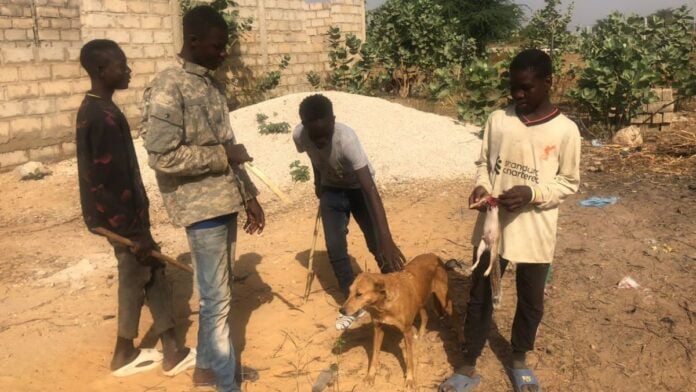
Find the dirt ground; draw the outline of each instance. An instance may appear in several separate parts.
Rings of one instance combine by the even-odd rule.
[[[696,384],[694,359],[696,342],[696,170],[691,169],[658,173],[643,166],[643,170],[625,170],[631,157],[621,157],[619,149],[584,147],[582,191],[562,205],[556,257],[546,299],[546,312],[530,362],[546,391],[693,391]],[[110,376],[108,367],[116,330],[116,262],[106,241],[86,233],[80,217],[76,179],[68,166],[41,181],[19,182],[12,173],[0,174],[0,391],[190,391],[191,371],[170,379],[155,371],[121,380]],[[319,372],[337,363],[340,378],[328,391],[402,391],[404,383],[403,343],[397,334],[388,332],[375,387],[363,385],[371,342],[370,320],[364,320],[340,338],[332,326],[338,309],[333,296],[337,288],[321,243],[315,267],[318,276],[308,303],[301,303],[316,206],[308,188],[300,189],[307,199],[288,207],[269,202],[267,232],[254,238],[240,233],[235,274],[241,281],[234,284],[231,326],[243,364],[259,370],[260,380],[244,384],[244,391],[309,391]],[[476,215],[463,207],[471,184],[465,180],[392,185],[384,190],[385,205],[396,241],[407,256],[433,251],[445,258],[470,259],[470,232]],[[426,337],[416,343],[417,381],[420,391],[433,391],[460,361],[454,333],[432,316]],[[497,327],[479,363],[483,391],[508,391],[513,389],[503,370],[509,355],[509,338],[515,300],[513,273],[507,273],[503,281],[504,297],[502,308],[494,314]],[[193,347],[196,341],[198,301],[190,276],[174,270],[168,272],[173,283],[181,338]],[[162,210],[154,212],[154,232],[166,253],[190,263],[184,231],[170,226]],[[357,269],[376,270],[357,228],[352,225],[349,245]],[[451,286],[461,313],[465,310],[468,277],[451,274]],[[576,202],[589,196],[619,196],[618,204],[601,208],[581,208]],[[152,320],[145,309],[141,323],[142,346],[152,346],[155,342],[146,332]],[[636,289],[617,289],[617,283],[628,275],[641,286]]]

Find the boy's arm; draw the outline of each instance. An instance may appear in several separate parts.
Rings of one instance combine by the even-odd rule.
[[[558,172],[553,181],[534,186],[534,198],[533,203],[542,209],[549,209],[557,207],[564,198],[577,192],[580,181],[580,171],[581,139],[578,131],[576,127],[562,142],[559,151],[559,167]]]
[[[370,209],[374,214],[375,222],[377,226],[379,247],[380,256],[383,258],[384,262],[389,263],[394,271],[402,270],[406,259],[398,247],[394,242],[389,227],[384,207],[380,196],[371,174],[368,165],[355,172],[358,178],[361,187],[367,198]]]
[[[145,94],[144,145],[149,154],[149,166],[157,172],[178,176],[193,176],[210,173],[224,173],[228,168],[228,159],[224,145],[204,146],[183,144],[185,140],[183,98],[175,83],[165,81],[160,83],[155,83]]]
[[[316,167],[313,162],[311,162],[313,173],[314,184],[315,190],[315,194],[317,198],[321,198],[322,191],[321,186],[321,174],[319,170]]]

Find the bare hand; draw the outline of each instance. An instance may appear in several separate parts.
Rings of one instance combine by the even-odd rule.
[[[399,271],[403,270],[406,259],[391,237],[382,241],[382,245],[380,251],[382,260],[389,266],[392,271]]]
[[[532,201],[532,191],[529,186],[521,185],[517,185],[503,192],[499,197],[499,204],[511,212],[514,212],[519,210],[528,204]]]
[[[477,203],[481,200],[489,195],[488,191],[482,186],[477,186],[472,192],[469,197],[469,208],[474,208],[473,205]],[[482,205],[477,208],[479,211],[486,211],[486,205]]]
[[[142,262],[149,261],[151,252],[155,250],[159,250],[159,247],[152,237],[150,233],[147,234],[130,238],[130,239],[134,246],[130,247],[131,253],[135,254],[138,261]]]
[[[265,227],[265,215],[263,210],[255,197],[247,203],[247,207],[246,211],[247,215],[247,219],[244,225],[244,229],[248,234],[252,234],[256,233],[261,234]]]
[[[253,161],[253,158],[249,156],[248,152],[243,144],[226,144],[224,145],[228,160],[231,164],[235,164],[240,165],[249,162]]]

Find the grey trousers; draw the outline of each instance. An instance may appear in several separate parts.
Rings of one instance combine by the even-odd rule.
[[[174,327],[173,306],[171,288],[165,277],[165,266],[155,261],[149,265],[139,262],[134,254],[130,252],[128,248],[115,245],[114,250],[118,263],[119,286],[118,291],[118,337],[133,340],[138,336],[138,329],[142,307],[146,299],[153,319],[153,331],[158,335]]]

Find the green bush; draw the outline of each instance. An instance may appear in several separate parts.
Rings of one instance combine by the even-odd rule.
[[[508,72],[510,57],[507,57],[491,65],[487,59],[476,59],[465,69],[462,84],[463,93],[457,105],[459,117],[463,120],[482,127],[491,113],[495,110],[500,108],[506,103],[509,92],[509,82]]]
[[[648,41],[647,32],[641,19],[627,18],[618,13],[614,13],[596,25],[594,33],[583,33],[580,52],[587,66],[580,72],[577,87],[571,91],[570,95],[578,106],[586,111],[594,123],[600,126],[602,131],[610,133],[630,122],[642,106],[650,102],[654,99],[651,89],[659,79],[659,75],[656,71],[657,56]]]
[[[569,52],[573,47],[575,40],[573,36],[568,30],[569,23],[571,22],[574,4],[570,4],[564,13],[560,9],[561,0],[545,0],[545,7],[535,12],[532,17],[529,23],[522,31],[521,35],[524,41],[523,45],[527,48],[535,48],[547,51],[552,59],[553,65],[554,75],[560,75],[563,67],[563,55]]]
[[[301,165],[300,161],[296,160],[289,165],[291,178],[292,178],[293,182],[306,182],[310,180],[309,167],[305,165]]]
[[[410,95],[413,89],[420,84],[426,84],[436,69],[467,64],[475,54],[475,43],[457,31],[456,22],[446,17],[442,6],[433,0],[387,0],[383,5],[368,13],[368,45],[376,60],[393,82],[393,88],[403,97]]]

